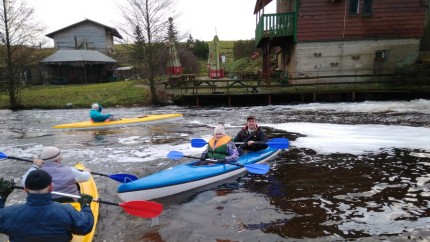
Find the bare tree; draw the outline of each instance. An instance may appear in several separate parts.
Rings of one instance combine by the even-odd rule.
[[[125,40],[130,48],[128,48],[133,59],[132,61],[143,67],[145,71],[144,76],[148,77],[151,95],[151,103],[156,104],[161,103],[156,90],[156,78],[163,73],[165,73],[166,53],[166,48],[164,44],[169,16],[171,16],[172,10],[173,0],[126,0],[126,3],[120,7],[124,23],[119,29],[126,34]],[[136,51],[141,52],[143,53],[136,53]]]
[[[26,66],[37,60],[37,50],[44,44],[44,40],[37,37],[42,35],[44,28],[35,18],[34,9],[28,6],[25,0],[0,0],[0,40],[3,46],[0,46],[0,56],[1,78],[7,82],[7,89],[9,97],[11,109],[17,109],[21,107],[19,95],[23,83],[24,74]]]

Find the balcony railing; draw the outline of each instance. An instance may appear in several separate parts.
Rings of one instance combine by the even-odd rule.
[[[296,12],[287,12],[289,13],[265,14],[261,16],[257,25],[255,33],[255,45],[258,46],[261,41],[265,38],[284,37],[291,36],[295,37],[296,33]]]

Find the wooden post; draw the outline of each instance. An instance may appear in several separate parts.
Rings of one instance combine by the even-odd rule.
[[[195,101],[196,99],[196,106],[199,107],[200,106],[199,103],[199,98],[197,95]]]
[[[272,104],[271,99],[271,95],[268,95],[268,105],[271,105]]]

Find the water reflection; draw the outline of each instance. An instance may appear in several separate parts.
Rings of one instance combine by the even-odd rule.
[[[358,238],[384,234],[398,234],[418,227],[427,228],[429,221],[429,210],[428,206],[429,188],[427,183],[430,179],[429,159],[418,160],[414,157],[409,156],[409,150],[394,149],[395,155],[384,153],[362,157],[347,155],[313,156],[313,160],[306,160],[308,155],[297,150],[290,151],[291,159],[287,156],[276,163],[285,162],[283,166],[278,166],[272,173],[273,178],[268,177],[270,182],[266,185],[267,194],[274,205],[286,212],[295,213],[294,218],[284,225],[267,226],[268,231],[284,236],[299,238],[316,238],[329,234],[338,234],[345,238]],[[274,193],[273,185],[278,182],[285,185],[276,188]],[[294,159],[301,156],[301,162],[287,162]],[[263,190],[260,183],[259,191]]]

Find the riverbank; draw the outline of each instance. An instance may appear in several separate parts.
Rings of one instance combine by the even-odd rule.
[[[150,104],[150,99],[149,90],[145,84],[141,81],[123,81],[117,82],[94,84],[70,85],[33,86],[22,89],[21,96],[21,103],[24,109],[52,109],[75,108],[83,108],[90,107],[91,103],[98,102],[107,107],[126,106],[144,106]],[[9,97],[4,93],[0,93],[0,109],[7,109],[9,106]]]

